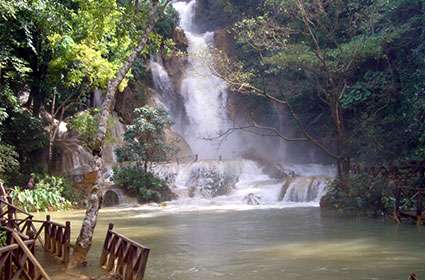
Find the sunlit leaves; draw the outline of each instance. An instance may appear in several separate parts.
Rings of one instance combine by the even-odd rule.
[[[135,38],[131,38],[127,32],[122,29],[121,21],[123,20],[125,9],[117,5],[115,0],[92,1],[77,1],[79,8],[77,11],[70,11],[70,22],[68,23],[71,27],[69,31],[61,34],[57,33],[50,35],[49,39],[52,45],[54,53],[54,57],[50,63],[50,69],[51,73],[56,73],[55,77],[59,78],[63,77],[65,86],[74,87],[85,81],[92,87],[105,88],[109,80],[113,78],[116,72],[135,44]]]

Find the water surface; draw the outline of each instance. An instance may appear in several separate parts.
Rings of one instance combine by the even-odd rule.
[[[398,226],[389,221],[377,219],[363,219],[335,217],[321,213],[319,208],[287,208],[238,211],[217,210],[168,213],[158,210],[153,211],[141,210],[104,209],[101,213],[95,237],[94,247],[90,254],[89,265],[83,272],[96,276],[100,271],[97,266],[101,248],[108,223],[113,222],[117,231],[152,248],[146,275],[147,280],[183,279],[187,280],[232,279],[238,280],[271,279],[309,279],[325,280],[339,279],[407,279],[408,273],[415,272],[420,276],[425,277],[425,236],[421,227],[406,225]],[[83,211],[57,212],[52,214],[55,220],[72,220],[74,236],[78,231]]]

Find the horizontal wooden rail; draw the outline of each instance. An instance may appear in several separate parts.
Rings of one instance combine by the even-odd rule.
[[[35,240],[31,239],[26,241],[23,240],[15,229],[1,226],[1,228],[7,232],[7,246],[0,248],[0,280],[19,279],[21,278],[33,280],[43,279],[50,280],[50,278],[45,271],[34,255],[35,247]]]
[[[146,267],[150,249],[114,231],[113,230],[113,224],[109,224],[100,261],[100,265],[110,272],[114,272],[120,274],[124,280],[139,280],[143,279]]]
[[[29,216],[34,217],[31,214],[24,210],[18,207],[17,207],[11,203],[2,198],[0,198],[0,203],[3,204],[4,204],[15,209],[16,212],[19,212],[27,216]]]

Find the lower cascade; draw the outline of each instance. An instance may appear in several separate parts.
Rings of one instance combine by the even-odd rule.
[[[219,207],[244,205],[274,207],[297,206],[318,206],[321,198],[325,194],[327,183],[332,176],[332,167],[315,165],[298,168],[289,166],[281,171],[280,178],[273,177],[264,173],[260,165],[253,161],[244,159],[240,160],[204,160],[180,164],[174,163],[157,164],[153,168],[153,172],[163,179],[167,181],[173,191],[178,195],[178,199],[167,204],[184,207],[214,206]]]

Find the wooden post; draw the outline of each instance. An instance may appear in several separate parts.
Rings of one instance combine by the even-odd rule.
[[[50,247],[50,252],[53,254],[51,255],[56,255],[56,248],[57,250],[56,244],[58,228],[55,223],[51,223],[51,230],[49,238],[50,238],[51,242]]]
[[[142,279],[144,278],[144,274],[146,269],[148,258],[150,251],[151,250],[147,248],[143,248],[142,253],[141,251],[142,257],[141,262],[138,268],[137,275],[137,276],[141,278],[138,279]]]
[[[70,247],[71,229],[71,225],[70,221],[66,221],[66,225],[64,237],[64,245],[63,260],[66,265],[69,263],[70,255]]]
[[[50,219],[50,215],[46,215],[45,228],[44,226],[45,238],[44,242],[45,244],[45,250],[48,251],[50,250],[50,234],[51,228]]]
[[[56,227],[58,228],[56,233],[55,240],[56,245],[55,243],[56,251],[55,249],[56,255],[57,257],[61,258],[62,256],[62,242],[64,233],[62,228],[60,227]]]
[[[423,205],[422,200],[422,192],[419,191],[417,194],[416,201],[416,213],[417,225],[421,225],[423,224],[422,219]]]
[[[402,190],[398,186],[395,191],[395,197],[394,214],[394,218],[397,223],[400,223],[400,214],[401,196]]]
[[[111,235],[111,231],[113,230],[114,225],[111,222],[108,227],[108,229],[106,235],[102,252],[100,259],[100,264],[101,266],[105,265],[105,264],[107,260],[109,243],[112,233]]]
[[[6,258],[6,260],[4,264],[4,272],[3,270],[4,275],[4,279],[12,279],[12,252],[10,252]],[[11,238],[11,234],[8,230],[7,233],[7,239]],[[7,244],[8,245],[10,245],[9,240]]]
[[[3,218],[3,207],[2,200],[0,200],[0,217],[1,221],[0,225],[4,226],[5,224],[5,220]]]
[[[14,213],[15,209],[9,205],[7,206],[8,210],[7,215],[8,213],[7,227],[12,230],[16,228],[14,228],[14,220],[13,222],[14,217]],[[10,231],[7,231],[6,236],[7,236],[6,240],[6,244],[8,245],[12,244],[12,235]]]
[[[196,154],[195,157],[195,161],[198,161],[198,154]]]
[[[31,279],[36,279],[36,271],[34,263],[33,263],[30,261],[28,261],[28,274],[30,275]],[[35,255],[35,242],[36,242],[35,238],[35,234],[31,229],[28,233],[29,238],[34,242],[30,248],[29,248],[32,254]]]
[[[40,271],[42,277],[47,280],[50,280],[50,278],[45,271],[41,265],[19,236],[16,233],[12,232],[13,237],[16,242],[25,255],[28,257],[28,261],[33,263],[36,268]],[[10,278],[5,278],[8,279],[12,279]]]

